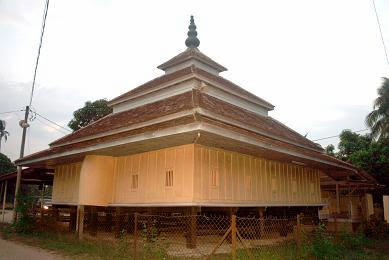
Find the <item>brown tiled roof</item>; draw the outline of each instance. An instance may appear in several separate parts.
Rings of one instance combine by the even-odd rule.
[[[17,163],[29,160],[37,159],[41,157],[58,154],[59,153],[80,148],[82,148],[94,145],[108,142],[131,136],[143,133],[145,132],[158,130],[176,126],[189,124],[194,122],[195,118],[191,115],[170,120],[165,122],[159,123],[152,125],[131,130],[101,137],[84,141],[74,143],[60,146],[51,147],[47,149],[24,157],[15,161]]]
[[[274,105],[273,105],[267,101],[249,92],[232,82],[220,76],[211,74],[211,73],[205,71],[198,68],[193,69],[197,74],[222,85],[232,91],[235,91],[245,96],[253,99],[256,100],[272,109],[274,108]]]
[[[191,66],[172,73],[165,74],[127,92],[109,101],[109,105],[113,103],[118,102],[122,99],[130,98],[135,95],[139,94],[145,91],[151,91],[161,85],[169,82],[192,74],[195,76],[196,74],[205,78],[209,80],[217,83],[222,85],[231,91],[236,92],[242,95],[252,99],[272,109],[275,107],[272,104],[261,98],[247,91],[230,81],[220,76],[209,73],[194,66]]]
[[[152,80],[145,83],[121,95],[109,101],[109,105],[110,104],[119,100],[122,98],[129,97],[135,95],[144,91],[148,91],[163,84],[182,77],[189,75],[193,73],[193,67],[191,66],[192,67],[187,67],[175,72],[169,74],[165,74]]]
[[[191,101],[192,95],[191,91],[183,94],[178,95],[162,100],[149,104],[144,105],[133,109],[117,113],[110,114],[103,118],[66,136],[51,143],[51,145],[57,145],[76,140],[77,139],[90,136],[112,130],[132,125],[138,123],[147,121],[166,115],[193,108]]]
[[[166,62],[158,66],[159,69],[164,70],[168,68],[186,61],[190,59],[196,59],[203,62],[216,69],[220,72],[228,70],[226,68],[213,60],[201,52],[196,48],[187,48],[185,51],[172,58]]]
[[[313,142],[304,137],[298,133],[292,130],[269,116],[262,116],[225,102],[211,96],[203,94],[199,94],[199,106],[213,112],[235,120],[242,123],[252,126],[264,132],[289,141],[305,146],[309,147],[316,150],[323,150]]]
[[[111,115],[100,121],[86,127],[54,143],[62,146],[54,146],[46,150],[27,156],[19,161],[25,161],[70,150],[107,142],[157,129],[162,129],[178,125],[188,124],[198,120],[215,124],[224,128],[229,128],[234,131],[253,136],[263,142],[325,160],[335,162],[339,164],[347,164],[334,158],[323,154],[319,148],[312,142],[269,117],[261,116],[237,107],[202,93],[197,90],[194,90],[165,100],[156,102],[124,112]],[[101,133],[124,126],[128,126],[132,124],[150,120],[160,116],[191,109],[195,107],[200,107],[222,116],[229,118],[242,123],[248,124],[264,132],[270,133],[279,139],[269,137],[235,126],[229,125],[216,119],[210,119],[199,114],[195,117],[191,115],[178,118],[165,122],[96,138],[77,142],[77,139],[95,134]],[[288,143],[281,140],[291,141],[295,143],[313,149],[311,150]],[[70,141],[75,141],[73,144],[64,144]]]

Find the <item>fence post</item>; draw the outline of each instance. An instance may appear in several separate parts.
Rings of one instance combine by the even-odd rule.
[[[236,222],[236,215],[232,215],[231,222],[231,240],[232,238],[231,251],[232,259],[235,260],[236,260],[237,239],[236,235],[237,231]]]
[[[296,236],[297,244],[298,248],[300,248],[301,240],[301,216],[299,213],[297,216],[297,221]]]
[[[4,224],[5,216],[5,208],[7,193],[7,185],[8,181],[6,179],[5,183],[3,196],[2,209],[2,221]]]
[[[97,207],[95,206],[91,206],[90,209],[90,221],[88,223],[89,232],[91,236],[97,236],[97,217],[98,219]],[[90,224],[90,228],[89,226]]]
[[[259,211],[260,223],[260,238],[263,238],[261,239],[265,238],[264,220],[264,215],[263,210],[261,210]]]
[[[134,258],[137,259],[137,250],[138,234],[138,214],[137,211],[134,215]]]
[[[105,231],[107,232],[111,232],[112,230],[112,213],[110,209],[108,209],[110,208],[106,209],[105,214]]]
[[[71,207],[69,209],[70,218],[69,221],[69,230],[70,232],[74,232],[76,230],[77,226],[77,208]]]
[[[44,221],[45,223],[44,218],[44,211],[43,207],[41,207],[39,208],[40,214],[40,227],[42,230],[43,226]]]
[[[120,207],[116,207],[115,220],[115,236],[116,238],[120,237],[121,227],[121,209]]]
[[[78,205],[77,208],[77,235],[78,239],[82,239],[83,235],[84,223],[84,205]]]

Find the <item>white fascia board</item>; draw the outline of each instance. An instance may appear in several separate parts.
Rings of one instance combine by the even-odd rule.
[[[260,130],[257,128],[237,121],[220,115],[208,110],[201,108],[197,108],[196,111],[200,114],[219,121],[238,127],[247,130],[251,131],[270,138],[284,142],[290,144],[306,149],[316,152],[321,152],[319,151],[314,149],[297,143],[271,134]]]
[[[224,91],[226,97],[229,93],[229,98],[225,100],[233,100],[237,98],[241,100],[246,100],[246,104],[251,104],[261,108],[264,110],[269,111],[274,109],[274,107],[265,103],[242,94],[225,87],[221,84],[212,81],[198,74],[193,73],[186,76],[169,82],[165,84],[161,84],[160,86],[147,90],[131,96],[122,98],[109,103],[109,106],[113,107],[117,106],[121,103],[129,103],[140,97],[144,98],[143,97],[154,92],[158,92],[158,95],[162,95],[166,98],[176,95],[173,90],[173,92],[169,93],[170,90],[168,89],[164,92],[159,92],[157,91],[162,90],[174,85],[179,84],[192,78],[197,79],[207,84],[207,87],[213,87],[218,89]],[[218,97],[217,93],[220,93],[220,91],[208,91],[216,97]],[[147,104],[151,102],[149,102],[142,102],[141,106]],[[258,113],[255,108],[252,112]],[[193,88],[198,88],[195,83]],[[155,99],[152,102],[157,101],[161,99]],[[138,106],[130,106],[134,108]],[[263,113],[259,113],[259,114],[263,115]]]
[[[133,109],[141,106],[159,101],[171,97],[188,92],[192,90],[197,86],[197,82],[193,80],[191,81],[186,81],[175,84],[171,86],[166,86],[163,90],[159,91],[155,91],[144,95],[140,98],[135,98],[118,104],[113,106],[113,113],[123,112],[124,111]]]
[[[275,146],[259,141],[257,139],[216,126],[205,123],[197,122],[189,124],[153,131],[132,136],[110,142],[98,144],[87,147],[79,148],[72,150],[31,160],[24,161],[23,165],[52,159],[60,157],[95,151],[96,150],[108,148],[151,139],[164,137],[177,134],[195,131],[203,131],[211,133],[231,139],[270,150],[289,155],[337,167],[353,171],[355,171],[354,169],[328,161],[316,158]]]
[[[78,205],[78,203],[76,202],[60,202],[52,201],[52,205]]]
[[[203,93],[221,100],[227,103],[231,104],[249,111],[262,116],[267,116],[268,114],[268,109],[263,106],[258,105],[257,103],[253,103],[250,101],[239,96],[236,96],[229,93],[211,85],[206,85],[202,87],[201,87],[200,91]]]
[[[131,125],[132,126],[124,127],[120,128],[95,135],[90,136],[78,139],[58,145],[51,146],[53,147],[59,147],[76,143],[90,140],[103,137],[128,131],[139,128],[146,127],[151,125],[160,123],[168,121],[177,118],[192,115],[196,113],[221,121],[225,123],[239,127],[268,137],[277,140],[300,147],[313,151],[318,152],[317,150],[302,145],[273,135],[260,130],[254,127],[248,125],[223,116],[217,114],[202,108],[198,107],[196,108],[179,112],[161,117],[144,122]]]
[[[185,68],[193,65],[212,74],[217,75],[218,75],[220,71],[209,65],[201,61],[192,58],[180,63],[176,64],[165,69],[165,73],[167,74],[172,73]]]
[[[125,138],[116,140],[111,142],[103,143],[81,148],[79,148],[72,150],[65,151],[57,154],[50,155],[35,159],[29,160],[24,161],[23,164],[29,164],[61,157],[84,153],[91,152],[98,150],[127,144],[157,138],[178,134],[200,130],[200,123],[195,122],[197,123],[193,123],[185,125],[148,132],[137,135],[130,136]]]
[[[239,141],[245,143],[263,148],[281,153],[317,162],[353,171],[355,171],[354,169],[335,163],[320,159],[309,156],[296,152],[285,149],[281,147],[274,146],[257,140],[257,139],[237,133],[233,131],[206,123],[202,123],[201,130],[215,134],[221,136]]]
[[[115,106],[117,104],[131,100],[135,99],[142,96],[146,95],[165,88],[173,85],[178,84],[184,81],[194,78],[194,74],[192,73],[190,74],[176,79],[160,85],[156,87],[151,88],[148,90],[142,91],[136,94],[129,96],[131,97],[126,97],[126,96],[112,102],[110,101],[108,105],[111,107]]]
[[[223,202],[162,202],[140,203],[111,203],[107,205],[110,207],[184,207],[189,206],[210,207],[279,207],[288,206],[301,207],[310,206],[314,207],[319,206],[325,206],[325,203],[257,203],[252,201],[248,202],[241,201],[239,202],[233,202],[229,203]]]
[[[76,139],[76,140],[51,146],[52,147],[59,147],[72,144],[90,140],[115,134],[116,134],[132,130],[139,128],[145,127],[156,124],[161,123],[177,118],[186,116],[191,115],[195,112],[193,109],[189,109],[191,110],[187,110],[171,114],[154,119],[144,122],[133,124],[127,127],[123,127],[98,134],[89,136],[82,138]]]
[[[274,107],[251,97],[247,96],[230,89],[225,87],[221,84],[208,79],[209,78],[204,77],[200,75],[196,74],[196,78],[197,77],[202,81],[208,85],[210,85],[218,88],[228,93],[234,94],[233,95],[241,98],[265,108],[269,111],[274,109]]]

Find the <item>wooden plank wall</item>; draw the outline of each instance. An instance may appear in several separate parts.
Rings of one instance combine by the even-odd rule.
[[[79,186],[80,174],[82,162],[68,164],[56,166],[55,169],[53,184],[53,190],[52,195],[53,203],[61,203],[74,204],[78,202],[79,192]]]
[[[344,214],[346,213],[350,213],[352,214],[351,218],[359,218],[363,216],[362,209],[362,201],[360,196],[358,195],[352,195],[348,196],[340,196],[340,212]],[[327,204],[326,209],[328,209],[328,214],[333,214],[337,213],[336,193],[331,191],[322,191],[322,201]]]
[[[111,201],[113,189],[113,180],[115,165],[115,157],[110,156],[92,155],[87,155],[84,159],[82,165],[80,177],[79,192],[79,198],[78,200],[79,204],[84,205],[107,206]]]
[[[175,203],[188,202],[192,201],[193,193],[193,172],[194,144],[180,146],[142,153],[128,156],[118,157],[117,160],[114,178],[114,190],[112,204],[149,203]],[[166,171],[173,170],[173,187],[166,187]],[[138,175],[138,188],[132,188],[132,175]]]
[[[294,205],[299,204],[316,204],[321,203],[320,182],[319,178],[320,172],[317,170],[292,164],[277,162],[229,151],[207,147],[200,145],[195,145],[194,200],[200,202],[238,203]],[[216,186],[214,180],[216,171]]]

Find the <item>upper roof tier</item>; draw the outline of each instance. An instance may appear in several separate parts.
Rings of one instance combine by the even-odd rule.
[[[160,100],[197,88],[201,88],[208,92],[213,96],[229,103],[261,115],[267,115],[269,111],[274,109],[274,106],[270,103],[220,76],[219,73],[227,70],[227,69],[204,54],[197,48],[200,44],[194,22],[193,16],[191,16],[189,28],[188,37],[185,42],[187,49],[169,60],[157,67],[165,72],[165,74],[127,92],[109,101],[108,105],[113,108],[113,113],[123,112],[140,106],[146,104]],[[181,83],[191,78],[196,78],[202,81],[201,86],[186,85]]]
[[[214,61],[210,58],[201,52],[196,48],[188,48],[183,52],[167,61],[157,67],[162,70],[167,74],[177,71],[185,67],[188,67],[193,65],[206,71],[212,74],[218,75],[219,73],[227,70],[228,69]]]
[[[186,67],[193,65],[213,74],[219,75],[219,73],[227,70],[226,68],[199,51],[197,47],[201,44],[197,36],[196,25],[195,25],[193,16],[191,16],[189,28],[188,34],[187,32],[188,37],[185,42],[185,44],[188,48],[183,52],[174,57],[166,62],[157,67],[162,70],[166,73],[171,73]]]

